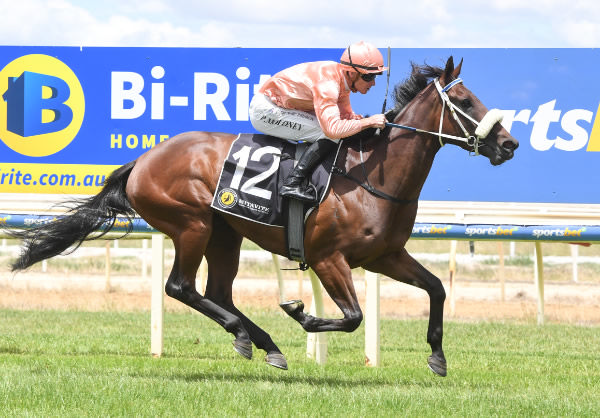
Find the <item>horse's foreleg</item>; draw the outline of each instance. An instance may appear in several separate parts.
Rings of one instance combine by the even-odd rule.
[[[363,316],[356,295],[351,275],[351,270],[348,264],[341,254],[337,255],[318,262],[312,267],[329,295],[340,309],[345,317],[341,319],[332,319],[320,318],[304,313],[304,304],[300,301],[293,301],[284,303],[280,305],[285,312],[301,324],[304,329],[308,332],[341,331],[350,332],[354,331],[359,326],[362,321]]]
[[[430,298],[430,305],[429,322],[427,334],[427,341],[430,345],[432,350],[432,355],[428,358],[429,367],[437,374],[441,376],[446,376],[447,372],[446,361],[442,347],[443,331],[443,317],[444,303],[446,295],[444,288],[440,280],[426,269],[403,249],[400,252],[389,254],[365,265],[363,267],[371,271],[382,274],[396,280],[424,289],[428,294]]]

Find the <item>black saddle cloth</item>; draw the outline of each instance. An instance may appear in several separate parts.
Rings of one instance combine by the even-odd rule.
[[[278,138],[262,134],[240,134],[232,144],[223,166],[216,191],[211,206],[216,210],[263,224],[281,227],[285,227],[285,217],[283,213],[283,200],[278,191],[283,181],[295,165],[296,146],[306,146],[310,144],[298,144]],[[317,199],[320,204],[329,186],[332,169],[339,152],[339,146],[337,151],[326,158],[314,171],[311,178],[311,182],[317,190]]]

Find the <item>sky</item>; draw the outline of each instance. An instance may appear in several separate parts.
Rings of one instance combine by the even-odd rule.
[[[477,0],[360,0],[227,0],[209,1],[167,0],[0,0],[0,45],[56,46],[250,47],[281,48],[342,48],[358,40],[370,41],[381,48],[452,48],[587,48],[600,46],[600,3],[596,0],[488,0],[484,2]]]

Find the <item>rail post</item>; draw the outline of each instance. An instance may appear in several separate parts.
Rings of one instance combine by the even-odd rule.
[[[537,321],[538,325],[544,325],[544,289],[543,266],[543,256],[541,246],[541,242],[537,241],[535,243],[535,282],[537,289]]]
[[[449,304],[450,306],[450,316],[455,316],[455,289],[456,267],[456,263],[457,241],[452,239],[451,244],[449,259],[449,276],[450,298]]]
[[[272,254],[272,258],[276,272],[278,282],[279,294],[279,303],[281,303],[285,301],[285,287],[283,279],[283,275],[281,271],[279,259],[277,254],[273,253]]]
[[[380,366],[380,276],[376,273],[365,271],[365,365],[375,367]]]
[[[164,265],[164,235],[160,233],[152,234],[152,282],[151,305],[151,353],[153,357],[161,357],[163,350],[163,319],[164,297],[164,281],[163,277]]]
[[[575,244],[571,244],[570,247],[572,259],[572,279],[574,283],[578,283],[578,264],[579,246]]]
[[[308,333],[307,340],[307,356],[314,359],[317,364],[325,364],[327,359],[327,335],[323,331],[318,333]],[[309,313],[314,316],[323,317],[324,313],[323,301],[321,284],[318,278],[312,269],[310,269],[309,274],[313,291],[313,297]]]
[[[504,249],[502,241],[498,241],[499,263],[499,277],[500,281],[501,299],[502,302],[505,302],[505,268]]]
[[[107,240],[105,243],[105,292],[108,292],[107,293],[111,291],[111,261],[110,246],[110,242]]]

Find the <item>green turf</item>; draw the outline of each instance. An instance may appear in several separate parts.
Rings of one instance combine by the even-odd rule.
[[[425,367],[429,349],[425,341],[426,321],[384,320],[382,324],[382,368],[364,367],[364,331],[362,327],[352,334],[329,333],[328,364],[320,367],[305,357],[306,335],[292,320],[277,313],[253,312],[254,319],[270,333],[287,357],[290,370],[280,371],[263,363],[264,352],[255,349],[253,361],[244,360],[231,347],[232,336],[199,314],[167,314],[165,320],[165,356],[156,360],[149,355],[149,313],[101,313],[5,310],[0,313],[0,415],[5,416],[289,416],[356,416],[597,416],[600,406],[600,369],[597,327],[547,325],[450,322],[446,324],[445,348],[449,366],[449,377],[436,377]]]

